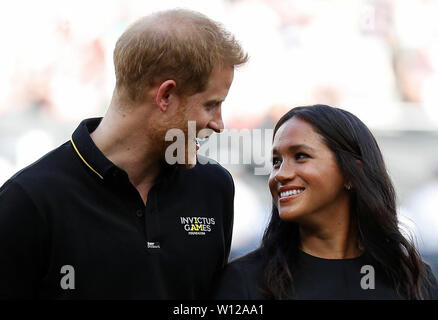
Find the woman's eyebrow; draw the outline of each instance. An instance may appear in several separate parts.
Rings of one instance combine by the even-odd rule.
[[[315,152],[318,150],[308,145],[304,144],[299,144],[297,145],[292,145],[288,147],[288,151],[293,152],[294,152],[297,150],[302,149],[307,150],[311,152]],[[278,154],[279,153],[277,149],[277,148],[274,147],[272,150],[272,155]]]
[[[299,144],[297,145],[288,146],[290,147],[288,149],[291,151],[295,151],[299,149],[304,149],[308,150],[312,152],[316,152],[317,150],[314,148],[308,145],[304,144]]]

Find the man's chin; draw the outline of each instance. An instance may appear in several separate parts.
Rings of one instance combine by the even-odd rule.
[[[177,163],[174,165],[180,168],[187,169],[191,169],[195,167],[196,165],[197,164],[185,163]]]
[[[197,161],[196,155],[190,157],[190,161],[189,162],[188,158],[186,154],[185,160],[184,162],[180,161],[173,164],[180,168],[189,169],[195,168]]]
[[[186,169],[191,169],[195,167],[197,165],[195,164],[183,164],[185,165],[181,165]]]
[[[177,153],[173,154],[167,153],[167,149],[175,142],[167,142],[163,152],[164,156],[164,160],[167,164],[174,165],[180,168],[190,169],[196,166],[197,160],[197,152],[199,148],[194,144],[187,144],[184,148],[176,149]],[[178,154],[178,151],[181,151],[181,149],[184,150],[183,153]]]
[[[195,155],[191,155],[190,160],[186,158],[186,162],[183,164],[184,168],[189,169],[191,169],[195,167],[196,166],[196,162],[197,158],[196,157],[196,153]]]

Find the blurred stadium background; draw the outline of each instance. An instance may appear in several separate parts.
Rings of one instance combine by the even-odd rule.
[[[438,0],[249,0],[169,1],[119,0],[33,1],[16,0],[0,2],[0,38],[2,42],[0,56],[0,186],[14,173],[65,141],[83,118],[103,116],[109,103],[115,81],[112,60],[112,53],[116,40],[129,24],[139,17],[154,11],[176,7],[194,9],[222,22],[240,41],[251,57],[250,62],[236,73],[233,85],[223,108],[225,127],[234,129],[272,128],[278,118],[293,106],[323,103],[349,110],[361,118],[372,130],[379,143],[397,191],[401,219],[415,235],[424,258],[438,269]],[[254,175],[254,165],[225,165],[234,175],[236,186],[235,228],[231,258],[257,247],[270,214],[271,200],[267,185],[267,175]],[[268,154],[270,146],[264,146]]]

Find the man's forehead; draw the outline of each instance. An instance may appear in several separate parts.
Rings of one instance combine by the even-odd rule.
[[[212,71],[209,78],[207,85],[207,89],[211,89],[214,86],[218,86],[218,85],[229,88],[230,87],[234,77],[234,67],[220,67],[216,66]]]
[[[202,92],[198,92],[188,97],[191,100],[202,100],[203,103],[214,103],[223,102],[228,94],[229,89],[230,89],[234,74],[234,68],[230,68],[222,69],[216,67],[211,74],[205,88]]]

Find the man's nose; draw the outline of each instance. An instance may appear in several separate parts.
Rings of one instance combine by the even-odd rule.
[[[215,114],[214,118],[209,121],[208,126],[208,127],[217,133],[219,133],[224,130],[224,124],[222,118],[221,112],[221,108],[219,108],[217,112]]]

